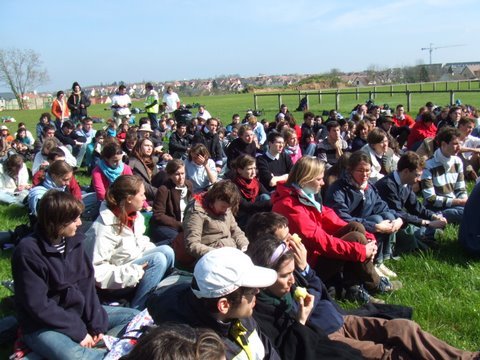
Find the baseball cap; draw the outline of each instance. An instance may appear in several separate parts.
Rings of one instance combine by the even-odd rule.
[[[241,287],[256,288],[265,288],[275,283],[277,279],[277,274],[275,270],[257,266],[254,265],[249,256],[236,248],[228,247],[223,247],[209,252],[199,259],[194,269],[194,276],[198,289],[191,288],[197,298],[218,298],[229,294]]]

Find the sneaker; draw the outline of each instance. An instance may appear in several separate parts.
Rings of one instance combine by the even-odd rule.
[[[385,277],[380,277],[380,282],[378,287],[378,291],[381,293],[392,292],[400,289],[404,286],[403,285],[400,281],[396,280],[394,280],[390,281],[389,279]]]
[[[378,267],[380,271],[381,272],[388,278],[394,278],[398,277],[396,273],[390,269],[388,268],[382,263]]]
[[[346,292],[345,298],[348,300],[358,302],[363,304],[372,303],[386,303],[382,300],[376,298],[370,295],[365,288],[361,285],[355,285],[350,287],[349,287]]]

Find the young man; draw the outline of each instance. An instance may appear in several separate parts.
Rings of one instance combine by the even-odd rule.
[[[145,105],[145,109],[150,120],[153,131],[158,127],[157,115],[159,111],[159,99],[158,92],[154,90],[154,86],[150,83],[146,83],[145,85],[146,97],[144,105]]]
[[[480,138],[471,135],[475,125],[475,120],[472,118],[462,117],[458,123],[458,129],[460,133],[461,148],[460,146],[459,156],[462,160],[466,179],[476,181],[478,177],[478,172],[480,168]]]
[[[259,180],[269,192],[275,191],[276,186],[279,181],[286,181],[289,173],[293,165],[290,156],[284,153],[283,150],[285,144],[283,136],[275,131],[271,131],[267,137],[268,149],[266,153],[258,157],[257,158],[257,168]]]
[[[209,118],[206,122],[202,129],[196,133],[192,141],[192,146],[198,143],[200,143],[206,146],[210,154],[211,158],[215,161],[217,172],[220,172],[223,165],[223,151],[217,131],[218,131],[219,127],[219,120],[215,118]]]
[[[170,155],[174,158],[181,159],[185,161],[188,156],[188,152],[191,147],[191,140],[192,136],[187,133],[187,125],[183,122],[178,122],[176,131],[170,136],[169,143],[169,147],[168,147]]]
[[[72,121],[66,120],[62,125],[60,130],[55,131],[55,137],[67,148],[68,148],[72,155],[76,157],[76,161],[77,167],[81,167],[84,155],[85,155],[87,145],[85,136],[81,135],[74,131],[75,127]]]
[[[403,219],[404,223],[410,227],[409,231],[415,234],[415,237],[420,240],[434,240],[434,237],[436,229],[442,229],[446,226],[447,221],[441,213],[436,213],[426,208],[419,202],[415,193],[411,187],[421,179],[424,166],[424,162],[422,158],[414,152],[409,151],[402,155],[398,162],[396,171],[381,179],[375,184],[380,196],[387,204],[390,209],[396,212],[397,216]],[[406,230],[403,227],[397,234],[397,247],[399,244],[399,239]],[[411,244],[411,250],[414,250],[415,244]],[[406,248],[409,245],[405,244]]]
[[[433,157],[426,161],[425,168],[421,179],[422,192],[426,207],[434,211],[442,211],[444,217],[451,223],[460,223],[462,219],[464,207],[467,201],[468,197],[465,185],[462,160],[457,155],[460,149],[460,130],[450,127],[446,127],[440,130],[435,139],[439,147],[434,153]]]
[[[213,329],[225,342],[227,359],[281,359],[270,341],[259,329],[252,315],[255,304],[255,297],[260,288],[268,287],[277,281],[277,273],[273,270],[254,266],[250,258],[240,250],[228,247],[211,250],[199,260],[195,267],[191,284],[186,283],[173,285],[163,292],[153,295],[148,302],[148,309],[156,324],[167,322],[175,322],[184,323],[194,327],[203,327]]]
[[[120,85],[117,93],[113,96],[111,108],[113,112],[113,116],[116,122],[117,126],[121,125],[123,119],[130,119],[131,113],[130,109],[132,101],[130,97],[127,93],[126,86],[124,85]]]
[[[174,92],[172,86],[168,86],[166,91],[162,99],[163,104],[165,113],[168,114],[172,113],[179,108],[180,108],[180,99],[177,93]]]
[[[415,121],[412,117],[405,113],[404,106],[400,103],[396,108],[396,112],[393,117],[395,124],[390,131],[392,135],[398,142],[401,149],[407,140],[410,133],[410,129],[415,125]]]
[[[348,146],[347,142],[342,138],[341,133],[341,127],[338,121],[333,120],[326,123],[328,135],[326,139],[320,141],[317,146],[317,157],[326,163],[326,168],[327,170],[334,165],[343,154],[347,150]]]

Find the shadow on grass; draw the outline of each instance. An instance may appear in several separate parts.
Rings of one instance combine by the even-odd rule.
[[[468,254],[461,246],[458,241],[441,240],[439,243],[439,248],[435,250],[428,250],[417,253],[417,256],[423,257],[427,260],[433,259],[453,266],[458,266],[468,268],[471,262],[478,261],[479,259]]]

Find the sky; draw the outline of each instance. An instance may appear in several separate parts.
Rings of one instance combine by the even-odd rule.
[[[178,0],[174,1],[154,0],[84,0],[80,1],[22,0],[2,0],[0,8],[0,48],[32,49],[39,54],[51,79],[37,91],[55,91],[68,88],[77,80],[83,87],[102,83],[182,80],[232,74],[243,76],[289,74],[315,74],[328,72],[334,68],[346,72],[364,70],[372,66],[379,68],[415,65],[421,63],[429,64],[429,52],[420,49],[428,46],[443,47],[433,51],[432,57],[433,63],[480,61],[480,48],[478,44],[480,9],[477,0],[339,0],[335,1],[311,0]],[[0,85],[0,91],[6,91],[5,86]]]

